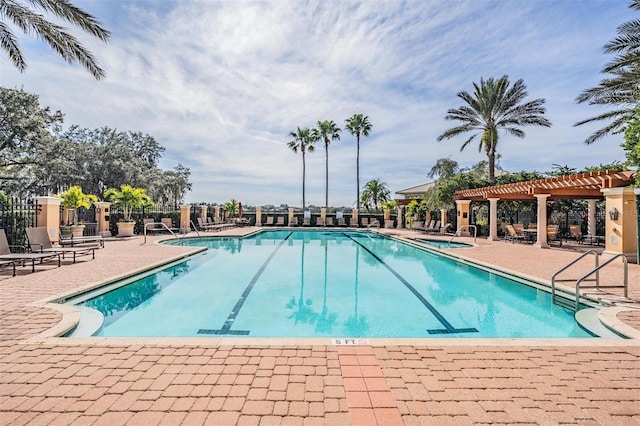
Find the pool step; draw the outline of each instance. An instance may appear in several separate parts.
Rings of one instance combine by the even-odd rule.
[[[575,318],[580,327],[584,329],[588,332],[598,337],[607,338],[619,339],[622,337],[608,328],[599,320],[599,309],[593,308],[586,308],[575,313]]]
[[[82,306],[75,306],[81,311],[81,318],[77,326],[68,337],[90,337],[101,328],[104,321],[104,315],[100,311],[90,308]]]

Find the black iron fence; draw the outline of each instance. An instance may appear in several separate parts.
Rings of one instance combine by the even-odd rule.
[[[0,199],[0,227],[5,231],[9,245],[18,246],[26,246],[28,242],[26,236],[25,228],[36,226],[36,217],[39,207],[34,199],[8,198]]]
[[[179,227],[180,223],[180,210],[172,206],[155,205],[138,209],[134,209],[130,218],[135,222],[134,229],[134,233],[141,234],[144,232],[144,218],[150,218],[154,219],[154,222],[161,222],[161,219],[166,218],[170,218],[172,222],[173,227]],[[124,213],[121,207],[112,205],[108,216],[109,224],[109,229],[113,235],[117,235],[118,233],[117,223],[124,220]]]

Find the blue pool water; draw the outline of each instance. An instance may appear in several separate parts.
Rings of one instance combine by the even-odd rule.
[[[434,239],[422,238],[415,238],[415,241],[428,245],[428,246],[440,249],[447,248],[468,248],[473,247],[473,245],[465,243],[447,240]]]
[[[97,336],[229,336],[276,337],[590,337],[575,322],[572,314],[552,304],[548,293],[375,233],[351,231],[279,231],[266,231],[244,238],[196,238],[188,244],[208,246],[208,250],[203,254],[99,296],[89,295],[74,303],[100,310],[105,316],[105,321]]]

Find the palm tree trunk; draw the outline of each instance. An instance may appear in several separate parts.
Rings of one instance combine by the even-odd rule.
[[[303,168],[302,196],[302,202],[303,212],[305,209],[305,175],[306,171],[305,158],[305,154],[304,150],[302,150]]]
[[[328,145],[325,141],[325,209],[328,209]]]
[[[493,152],[489,152],[488,157],[488,161],[489,175],[488,177],[491,184],[495,183],[495,153]]]
[[[357,206],[358,212],[360,209],[360,194],[359,173],[359,138],[360,134],[356,132],[357,142]]]

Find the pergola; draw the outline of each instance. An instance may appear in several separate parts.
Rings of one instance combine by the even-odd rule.
[[[469,205],[471,201],[490,201],[490,232],[489,239],[497,239],[497,201],[514,201],[537,200],[537,220],[538,230],[546,229],[547,223],[546,201],[562,199],[589,199],[589,232],[595,236],[595,202],[604,196],[606,200],[606,211],[611,212],[618,211],[620,218],[613,214],[607,215],[606,234],[606,249],[615,252],[626,252],[626,245],[622,244],[623,230],[625,230],[629,240],[635,240],[635,203],[633,191],[627,187],[633,183],[636,171],[612,171],[608,170],[521,182],[457,191],[456,200],[458,214],[458,229],[465,225],[469,225]],[[536,247],[547,247],[547,236],[545,232],[537,232]],[[619,250],[615,249],[619,242],[623,245]]]

